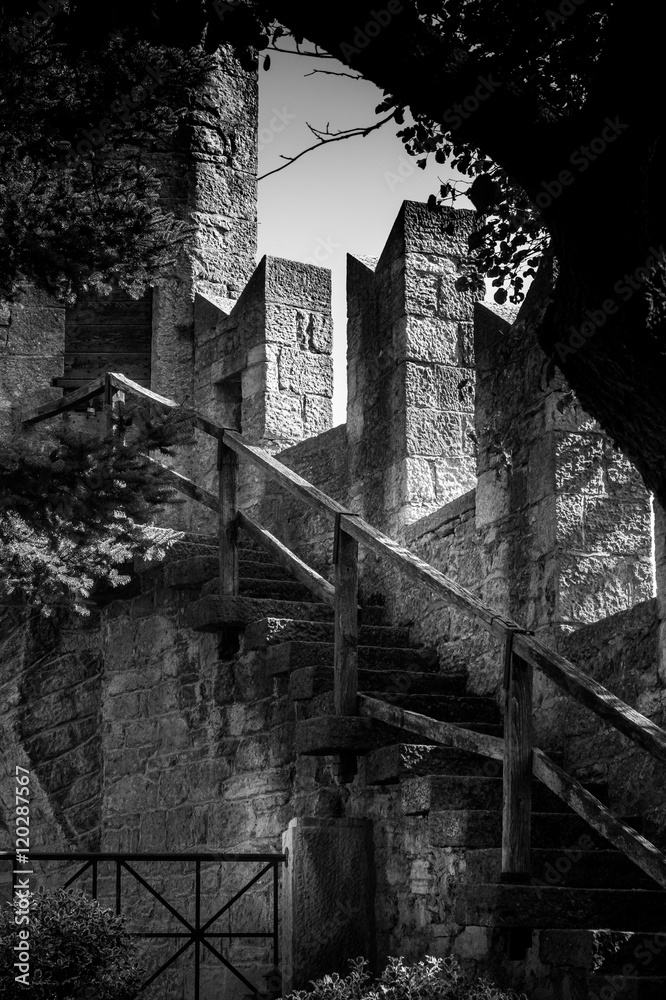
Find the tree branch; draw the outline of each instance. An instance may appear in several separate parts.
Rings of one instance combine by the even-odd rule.
[[[326,130],[319,130],[306,123],[311,132],[318,138],[318,142],[303,150],[294,157],[282,156],[287,162],[276,168],[258,177],[258,181],[283,170],[309,152],[326,144],[358,136],[365,136],[378,129],[394,118],[394,112],[372,126],[354,128],[331,134],[327,125]]]
[[[356,80],[362,80],[366,78],[359,74],[355,75],[351,73],[347,73],[342,71],[329,71],[318,69],[314,69],[308,73],[304,74],[305,77],[317,74],[332,75],[347,77]]]

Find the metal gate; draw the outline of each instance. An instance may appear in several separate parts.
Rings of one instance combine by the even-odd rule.
[[[279,981],[278,904],[278,866],[286,861],[286,854],[252,853],[96,853],[87,852],[43,853],[30,851],[30,862],[59,862],[76,864],[78,869],[59,887],[64,888],[91,879],[91,896],[97,900],[101,866],[111,864],[114,881],[115,913],[122,915],[123,893],[131,879],[140,885],[178,921],[178,931],[129,931],[130,936],[142,939],[173,940],[180,947],[142,983],[139,993],[144,990],[191,947],[194,951],[194,1000],[200,1000],[202,948],[209,952],[247,987],[251,995],[266,997],[280,995],[280,988],[261,989],[250,981],[223,955],[213,942],[243,938],[270,939],[272,943],[272,966]],[[170,903],[135,867],[137,862],[163,863],[167,865],[190,863],[194,864],[194,916],[192,920]],[[202,913],[201,865],[211,862],[225,864],[235,862],[260,864],[260,869],[220,907],[209,917]],[[270,927],[263,930],[223,931],[212,927],[240,899],[266,875],[272,881],[272,905],[270,909]],[[17,872],[16,855],[3,852],[2,861],[12,862],[12,871]],[[17,880],[13,875],[13,889]]]

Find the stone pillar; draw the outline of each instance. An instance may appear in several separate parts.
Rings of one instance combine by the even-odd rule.
[[[200,407],[199,373],[211,360],[206,348],[209,330],[194,303],[207,302],[228,316],[255,267],[257,228],[256,199],[258,88],[256,74],[242,69],[229,48],[224,47],[215,54],[216,64],[197,96],[197,110],[187,128],[182,129],[176,149],[154,153],[152,159],[162,183],[162,206],[193,226],[193,234],[172,273],[158,281],[153,293],[153,321],[151,389],[189,406]],[[181,449],[170,464],[199,483],[208,484],[216,466],[216,446],[210,437],[196,431],[191,445]],[[198,504],[187,502],[177,512],[169,511],[169,522],[175,527],[205,530],[210,518]]]
[[[374,971],[375,963],[374,872],[372,822],[363,818],[293,818],[282,837],[282,849],[288,851],[288,861],[283,877],[281,947],[283,997],[295,989],[305,988],[310,980],[335,972],[344,977],[349,971],[349,960],[361,956],[368,958]]]
[[[469,490],[474,484],[474,447],[472,437],[474,374],[472,346],[472,296],[454,289],[468,253],[467,243],[475,213],[464,211],[431,212],[424,204],[405,201],[376,266],[370,260],[349,258],[348,275],[348,428],[354,508],[376,526],[400,540],[407,525]]]

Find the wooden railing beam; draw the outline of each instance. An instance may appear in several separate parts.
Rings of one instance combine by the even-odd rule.
[[[321,513],[339,517],[340,529],[401,569],[407,577],[438,595],[447,603],[477,621],[488,633],[503,640],[508,630],[516,632],[520,627],[509,618],[488,608],[472,594],[360,519],[349,515],[341,505],[258,447],[248,444],[238,432],[224,428],[195,411],[186,409],[175,402],[150,391],[118,373],[107,373],[111,383],[118,388],[147,399],[167,409],[179,409],[186,413],[197,427],[225,442],[228,447],[260,468],[289,491]],[[666,731],[623,702],[560,655],[544,646],[531,636],[515,634],[514,651],[522,660],[539,670],[577,700],[662,762],[666,763]],[[71,408],[79,402],[99,394],[104,389],[104,376],[66,398],[23,412],[22,421],[28,423],[44,419]]]
[[[59,399],[41,405],[34,408],[22,410],[20,418],[23,424],[29,424],[44,420],[73,408],[79,403],[84,402],[97,396],[104,392],[105,386],[105,376],[100,376],[89,384]]]
[[[211,492],[199,486],[191,480],[176,471],[165,466],[160,462],[147,455],[142,456],[147,459],[152,465],[158,467],[166,476],[171,482],[173,488],[217,513],[219,512],[219,500],[217,496]]]
[[[505,651],[505,692],[503,782],[502,864],[502,880],[508,882],[529,882],[530,864],[531,809],[532,787],[532,667],[512,652],[512,634],[508,633]]]
[[[237,537],[238,529],[237,484],[238,460],[235,453],[220,440],[218,447],[219,495],[219,510],[220,583],[219,588],[219,596],[237,596],[239,583]]]
[[[353,716],[358,713],[358,544],[350,535],[339,529],[339,517],[336,522],[335,553],[334,654],[334,704],[336,715]],[[345,783],[352,781],[356,772],[356,759],[354,753],[344,752],[336,755],[332,771]]]
[[[313,569],[297,556],[278,539],[255,521],[251,516],[241,510],[238,511],[239,526],[268,551],[276,562],[289,572],[318,598],[333,608],[335,605],[335,590],[333,586]]]
[[[532,773],[600,834],[622,851],[642,870],[666,889],[666,858],[655,845],[613,815],[610,810],[578,782],[557,765],[540,749],[532,748]],[[496,760],[503,760],[504,744],[500,738],[472,732],[452,723],[447,723],[405,710],[367,695],[359,694],[359,715],[396,726],[432,742],[469,751]]]

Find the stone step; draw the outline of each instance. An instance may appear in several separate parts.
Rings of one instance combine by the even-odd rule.
[[[260,560],[258,553],[249,553],[245,555],[239,555],[239,574],[241,578],[284,581],[293,580],[293,577],[281,566],[274,562],[270,561],[270,556],[266,553],[264,558]]]
[[[659,931],[666,926],[666,891],[595,889],[560,887],[543,888],[533,885],[509,885],[477,883],[464,886],[455,908],[455,921],[465,926],[488,926],[604,929],[642,931]]]
[[[404,815],[422,815],[439,811],[466,810],[502,810],[503,778],[482,776],[438,775],[405,779],[401,786],[401,807]],[[570,808],[541,783],[535,780],[532,783],[532,799],[533,809],[553,813],[571,813]]]
[[[230,626],[242,628],[261,621],[290,620],[302,624],[328,622],[333,618],[333,610],[323,602],[307,601],[288,601],[243,597],[222,597],[210,595],[190,603],[181,615],[180,625],[199,631],[212,632]],[[374,607],[359,609],[359,619],[362,625],[376,625],[383,619],[383,609]],[[322,626],[328,628],[333,632],[333,624]]]
[[[499,810],[442,810],[428,814],[428,836],[432,847],[465,847],[469,849],[500,847],[502,840],[502,816]],[[579,842],[582,837],[590,838],[594,850],[614,850],[613,845],[589,827],[587,823],[575,813],[561,813],[533,812],[532,817],[531,841],[534,848],[549,848],[562,849]],[[640,832],[640,820],[636,817],[624,817],[624,821]]]
[[[440,721],[451,722],[464,726],[483,724],[501,725],[501,714],[498,706],[494,699],[472,695],[455,695],[434,693],[400,692],[387,699],[380,690],[370,690],[360,689],[369,696],[388,701],[407,711],[427,716]]]
[[[599,933],[588,932],[589,938],[586,943],[591,957],[591,964],[599,976],[612,976],[620,974],[626,969],[626,974],[635,977],[657,977],[666,976],[666,928],[652,933],[637,933],[610,931]],[[633,966],[633,971],[629,973],[629,966]]]
[[[613,998],[611,1000],[663,1000],[666,996],[666,976],[614,976],[594,975],[588,977],[589,997]]]
[[[293,601],[319,604],[323,602],[304,585],[293,579],[280,579],[248,578],[241,575],[239,579],[239,596],[255,597],[259,599]],[[203,585],[201,589],[201,597],[219,596],[219,580],[217,576]]]
[[[405,739],[404,731],[374,719],[358,716],[345,716],[327,715],[306,719],[297,720],[294,730],[294,749],[298,755],[326,756],[346,751],[364,755],[380,747],[384,747]]]
[[[575,841],[558,849],[532,849],[531,854],[531,874],[540,886],[557,885],[587,888],[646,889],[659,890],[660,886],[627,858],[622,852],[615,850],[592,850],[592,837],[585,833]],[[488,883],[500,881],[501,865],[501,848],[486,848],[465,851],[465,881],[471,883]]]
[[[301,641],[286,639],[267,649],[267,668],[270,675],[289,673],[294,670],[309,667],[333,667],[334,653],[334,642]],[[365,644],[358,647],[358,669],[389,670],[398,672],[405,671],[427,672],[434,676],[438,666],[437,655],[433,650],[413,649],[401,646],[397,647],[375,646]],[[462,673],[450,674],[452,681],[460,685],[462,694],[467,680]]]
[[[248,578],[242,575],[239,580],[239,596],[294,601],[312,601],[315,597],[306,586],[295,580],[283,580],[255,578]],[[214,593],[219,587],[219,582],[215,580],[216,588],[209,593]],[[204,591],[201,596],[205,596]]]
[[[267,616],[259,620],[251,622],[245,630],[244,647],[245,651],[262,649],[278,644],[295,640],[299,642],[318,643],[332,643],[334,631],[332,624],[317,621],[297,620],[291,617]],[[359,626],[359,644],[366,646],[392,647],[408,645],[409,628],[401,627],[363,625]]]
[[[502,777],[502,762],[490,758],[453,748],[434,745],[401,743],[371,753],[366,757],[365,770],[365,781],[367,785],[395,784],[406,778],[440,774],[463,775],[484,775],[490,777]]]
[[[497,725],[494,721],[499,713],[495,702],[471,696],[427,695],[406,695],[400,694],[386,698],[381,691],[363,689],[359,684],[359,691],[382,701],[387,701],[400,707],[442,721],[452,722],[468,728],[479,725]],[[304,718],[330,714],[334,714],[334,694],[332,690],[317,695],[302,705]]]
[[[490,777],[501,777],[503,769],[501,761],[456,748],[424,743],[417,745],[404,743],[395,745],[382,752],[368,754],[366,761],[365,782],[370,785],[396,783],[405,778],[440,774],[463,775],[476,775]],[[586,785],[602,802],[607,802],[607,788],[596,786]]]
[[[409,694],[465,695],[465,678],[460,676],[454,677],[441,676],[430,673],[411,671],[396,671],[391,669],[375,670],[358,668],[358,682],[359,690],[385,700],[400,703],[403,696]],[[292,671],[289,676],[289,695],[293,700],[308,699],[331,690],[333,685],[333,662],[329,664],[304,667]],[[285,646],[272,648],[280,650]]]

